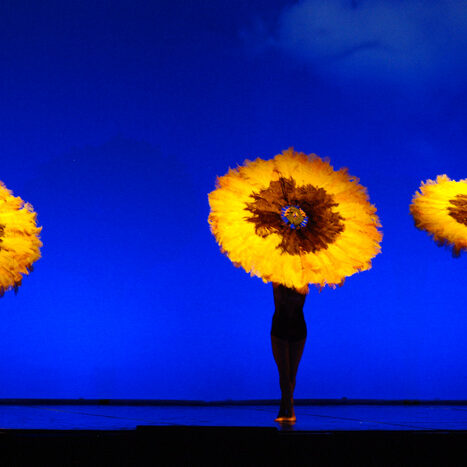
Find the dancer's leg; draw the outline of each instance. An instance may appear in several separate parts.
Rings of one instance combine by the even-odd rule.
[[[289,342],[289,363],[290,379],[292,398],[293,400],[293,396],[296,382],[296,377],[298,369],[299,364],[302,356],[306,340],[307,339],[303,339],[303,340],[295,342]]]
[[[281,339],[271,335],[271,341],[273,354],[279,373],[279,380],[281,392],[281,401],[279,413],[275,421],[280,421],[286,419],[294,419],[295,415],[293,411],[292,392],[291,381],[290,360],[289,343],[287,340]]]

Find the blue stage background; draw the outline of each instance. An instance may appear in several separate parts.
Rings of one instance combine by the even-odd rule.
[[[366,1],[283,0],[113,2],[9,1],[0,6],[2,74],[0,90],[0,128],[1,180],[17,195],[33,204],[42,227],[43,256],[16,295],[9,291],[1,300],[0,353],[0,398],[121,398],[218,400],[278,398],[278,380],[270,348],[269,333],[273,310],[272,287],[236,268],[221,254],[209,230],[207,193],[215,188],[215,178],[248,158],[269,158],[291,146],[300,151],[328,157],[335,168],[346,167],[366,185],[383,225],[383,253],[375,258],[372,270],[353,276],[339,290],[310,291],[305,308],[309,336],[297,381],[296,398],[467,399],[466,258],[453,259],[448,251],[414,228],[408,206],[421,181],[444,173],[456,180],[467,177],[466,104],[467,7],[462,1]]]

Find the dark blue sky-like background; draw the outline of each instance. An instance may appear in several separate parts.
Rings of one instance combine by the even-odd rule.
[[[0,129],[1,179],[16,194],[33,204],[43,229],[43,256],[16,295],[9,291],[1,301],[0,352],[0,397],[141,398],[170,399],[257,399],[278,397],[279,387],[268,339],[273,306],[271,287],[237,269],[220,252],[209,230],[207,193],[214,189],[215,178],[248,158],[269,158],[287,148],[329,157],[335,168],[346,167],[366,185],[383,224],[383,253],[375,258],[373,269],[350,278],[341,290],[310,291],[305,308],[309,336],[297,383],[296,398],[467,398],[466,290],[466,256],[456,259],[414,228],[407,208],[421,181],[445,173],[454,179],[466,178],[467,6],[463,0],[295,1],[278,0],[220,1],[8,1],[0,5]]]

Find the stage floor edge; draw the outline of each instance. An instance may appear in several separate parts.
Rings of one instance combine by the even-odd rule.
[[[292,425],[282,425],[273,421],[278,411],[278,404],[245,405],[229,404],[179,405],[180,404],[142,405],[98,404],[88,405],[75,404],[71,405],[51,405],[38,403],[34,404],[0,404],[0,430],[98,430],[102,431],[131,430],[144,426],[163,427],[175,426],[275,428],[281,431],[308,432],[371,431],[467,431],[467,405],[425,404],[401,405],[362,405],[353,404],[311,405],[300,404],[296,406],[297,422]]]
[[[278,403],[239,404],[234,402],[221,404],[207,403],[156,404],[144,405],[139,401],[131,405],[125,405],[118,401],[88,404],[82,401],[74,404],[48,404],[43,401],[23,401],[13,404],[0,403],[0,466],[75,466],[198,465],[240,466],[345,465],[401,466],[428,465],[467,465],[467,405],[461,403],[450,405],[445,403],[431,404],[300,404],[296,406],[296,424],[279,424],[273,421],[278,411]],[[455,462],[449,463],[448,454],[455,457]]]

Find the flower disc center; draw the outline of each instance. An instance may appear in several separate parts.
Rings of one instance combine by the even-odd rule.
[[[298,206],[289,206],[282,207],[281,216],[283,220],[290,228],[294,229],[298,228],[302,228],[306,226],[308,222],[308,218],[303,210]]]

